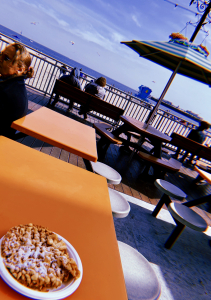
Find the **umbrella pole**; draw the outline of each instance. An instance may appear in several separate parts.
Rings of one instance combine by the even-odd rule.
[[[159,106],[165,95],[168,90],[168,89],[172,82],[180,66],[182,61],[180,61],[177,66],[176,68],[169,79],[159,99],[156,105],[152,111],[151,111],[147,121],[146,124],[149,125],[150,125],[151,122],[159,107]]]

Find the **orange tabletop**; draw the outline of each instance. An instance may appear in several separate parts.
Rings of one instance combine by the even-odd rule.
[[[1,221],[0,234],[1,238],[12,227],[16,225],[32,223],[41,225],[46,227],[62,236],[71,243],[78,253],[81,259],[83,267],[83,277],[81,283],[76,291],[71,295],[64,299],[81,300],[106,300],[110,299],[121,300],[127,299],[126,291],[118,247],[113,220],[106,179],[96,174],[59,160],[4,137],[0,136],[0,169]],[[26,297],[19,294],[8,286],[1,278],[0,281],[0,298],[5,300],[10,299],[26,299]]]
[[[69,118],[45,107],[43,107],[28,115],[13,122],[11,127],[19,131],[36,138],[41,140],[52,145],[60,148],[89,160],[96,162],[97,160],[96,138],[95,129],[91,127]]]
[[[203,170],[196,166],[194,168],[199,174],[199,175],[209,183],[211,184],[211,174]]]

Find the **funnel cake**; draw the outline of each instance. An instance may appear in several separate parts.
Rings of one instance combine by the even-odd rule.
[[[53,288],[57,288],[70,279],[77,280],[80,276],[80,272],[76,263],[69,255],[67,251],[67,247],[64,241],[60,239],[54,232],[48,230],[47,228],[30,223],[27,225],[21,225],[11,228],[4,237],[1,246],[1,254],[3,258],[5,266],[16,280],[27,287],[41,291],[47,291]]]

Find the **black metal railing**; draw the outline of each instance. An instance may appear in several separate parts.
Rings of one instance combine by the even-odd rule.
[[[51,95],[56,79],[60,78],[61,74],[61,70],[64,63],[53,58],[26,45],[25,45],[32,57],[32,63],[35,73],[33,78],[25,80],[27,85],[34,89],[42,92],[46,95]],[[146,121],[153,106],[140,98],[133,96],[110,85],[106,85],[106,94],[104,100],[116,106],[124,109],[124,114],[132,117],[143,122]],[[156,116],[155,116],[151,125],[169,136],[174,132],[182,135],[187,136],[190,130],[195,127],[194,123],[188,122],[181,122],[181,118],[179,119],[174,115],[161,109],[159,109]],[[1,34],[0,41],[0,51],[8,44],[17,41],[3,34]],[[84,88],[86,84],[95,78],[87,74],[83,73],[85,76],[80,78],[82,87]],[[108,119],[107,117],[95,112],[91,112],[94,116],[112,123],[112,120]],[[206,144],[211,146],[211,133],[207,132]],[[70,72],[73,67],[66,64],[66,65]],[[69,100],[63,99],[64,102]],[[76,103],[74,107],[77,107]]]

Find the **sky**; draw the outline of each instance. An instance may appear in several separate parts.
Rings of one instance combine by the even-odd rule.
[[[196,27],[186,24],[190,21],[195,22],[200,18],[190,11],[197,12],[195,5],[189,6],[190,0],[175,0],[176,3],[186,8],[181,8],[170,3],[175,1],[160,0],[46,0],[0,0],[0,24],[25,36],[84,65],[136,90],[140,85],[144,85],[152,89],[152,96],[159,98],[172,72],[162,67],[141,57],[126,45],[119,43],[123,41],[139,40],[154,41],[168,41],[171,32],[182,32],[189,40]],[[211,123],[211,88],[204,84],[177,74],[164,99],[185,110],[190,110]],[[203,43],[211,53],[211,37],[200,31],[193,43],[199,44]],[[211,29],[211,24],[205,26],[205,31]]]

